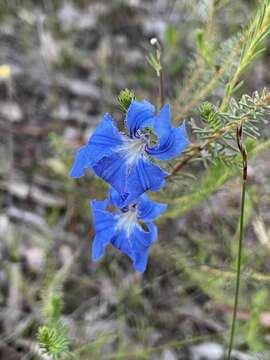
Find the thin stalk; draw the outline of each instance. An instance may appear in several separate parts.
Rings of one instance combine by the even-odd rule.
[[[159,73],[159,88],[160,104],[160,108],[162,108],[164,104],[165,99],[164,94],[164,78],[163,69],[162,67]]]
[[[241,204],[240,217],[240,227],[238,248],[237,265],[236,284],[234,300],[233,316],[232,321],[229,346],[227,360],[231,360],[231,355],[234,339],[235,333],[236,317],[238,308],[239,296],[240,285],[241,279],[241,270],[242,254],[243,244],[244,222],[245,198],[246,192],[247,170],[247,152],[245,146],[242,141],[242,124],[237,129],[237,141],[239,149],[242,155],[243,163],[242,186]]]
[[[231,355],[233,344],[235,332],[236,318],[238,306],[239,296],[240,283],[241,277],[241,269],[242,251],[243,235],[244,213],[245,201],[246,185],[246,181],[243,181],[242,188],[241,210],[240,221],[240,232],[239,237],[238,252],[237,265],[236,284],[235,295],[233,312],[233,316],[231,328],[230,339],[228,354],[228,360],[231,360]]]
[[[155,47],[156,52],[155,56],[151,55],[148,59],[149,64],[153,67],[156,72],[157,76],[159,79],[159,102],[160,108],[162,108],[164,104],[165,99],[164,90],[164,73],[162,61],[162,47],[160,41],[156,38],[152,38],[150,41],[151,45]]]

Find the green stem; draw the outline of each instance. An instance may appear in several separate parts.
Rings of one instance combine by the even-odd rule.
[[[228,354],[227,360],[231,360],[231,355],[233,344],[235,332],[236,317],[237,313],[239,296],[240,283],[241,273],[242,248],[243,239],[244,221],[245,196],[246,192],[246,179],[243,178],[242,187],[241,207],[240,222],[240,226],[239,241],[238,248],[237,269],[236,286],[235,293],[232,324],[230,336],[230,340]]]

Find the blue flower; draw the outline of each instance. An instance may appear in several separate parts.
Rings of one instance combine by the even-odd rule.
[[[93,214],[93,220],[96,233],[92,247],[92,259],[95,261],[101,258],[104,254],[106,245],[111,244],[122,252],[129,256],[132,261],[135,268],[138,272],[144,272],[147,266],[148,254],[148,250],[151,245],[157,238],[157,227],[151,222],[156,218],[162,214],[166,209],[167,205],[157,203],[149,199],[147,195],[143,195],[128,205],[123,206],[125,203],[125,196],[122,196],[113,189],[110,192],[109,200],[98,201],[94,200],[91,203]],[[106,210],[108,205],[112,205],[120,209],[116,212],[110,212]],[[140,226],[143,221],[145,230]]]
[[[73,167],[71,171],[71,176],[77,178],[84,176],[86,168],[91,168],[96,174],[106,181],[112,186],[121,194],[127,194],[125,202],[128,203],[135,199],[148,190],[155,191],[159,190],[164,184],[167,173],[157,165],[150,161],[149,155],[159,160],[169,160],[179,155],[185,149],[189,142],[187,136],[184,124],[175,129],[171,124],[170,107],[167,103],[161,110],[159,114],[155,115],[155,109],[153,105],[146,101],[139,101],[133,100],[127,112],[125,124],[128,135],[121,133],[116,127],[112,118],[109,114],[105,115],[101,123],[90,138],[87,145],[80,148],[77,153]],[[154,141],[152,131],[156,137],[156,142]]]

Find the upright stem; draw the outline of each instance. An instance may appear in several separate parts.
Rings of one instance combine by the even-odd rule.
[[[228,360],[231,360],[231,355],[233,344],[235,332],[236,317],[237,313],[239,296],[241,268],[242,253],[243,231],[244,217],[245,195],[246,181],[243,181],[242,188],[241,210],[240,225],[240,229],[239,240],[238,249],[237,270],[236,285],[234,302],[233,315],[232,323],[231,327],[230,340],[228,354]]]
[[[162,67],[159,73],[159,89],[160,103],[160,107],[162,108],[164,104],[164,78],[163,69]]]
[[[242,124],[237,129],[237,140],[238,146],[242,156],[243,164],[242,190],[241,201],[240,225],[238,248],[237,267],[236,284],[234,301],[233,316],[231,328],[230,339],[227,360],[231,360],[231,355],[233,344],[235,332],[236,318],[238,307],[239,295],[241,276],[241,267],[243,242],[244,222],[245,199],[246,191],[247,169],[247,154],[246,149],[242,141]]]
[[[164,104],[165,99],[164,92],[164,74],[162,60],[162,47],[160,41],[156,38],[152,38],[150,41],[151,45],[155,47],[156,53],[156,54],[155,58],[150,59],[150,63],[155,70],[159,79],[159,102],[160,108],[162,108]]]

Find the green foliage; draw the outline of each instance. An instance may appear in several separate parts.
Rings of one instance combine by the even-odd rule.
[[[209,42],[207,41],[205,32],[200,29],[201,30],[197,30],[196,35],[196,40],[197,46],[203,58],[209,66],[212,66],[212,57],[211,50],[209,47]]]
[[[43,287],[42,294],[42,311],[43,315],[47,322],[51,322],[53,323],[59,320],[60,318],[63,306],[63,294],[62,289],[65,279],[63,274],[60,270],[54,275],[48,275],[48,276]]]
[[[266,39],[270,33],[270,0],[263,0],[256,15],[255,19],[248,32],[247,41],[245,41],[241,53],[239,68],[239,72],[242,72],[252,61],[254,59],[265,49],[261,47]]]
[[[240,157],[238,153],[229,167],[222,159],[218,158],[210,165],[205,173],[201,177],[189,180],[192,185],[189,190],[184,194],[179,195],[170,193],[171,200],[168,200],[168,192],[166,191],[162,198],[163,201],[168,201],[172,205],[163,216],[163,218],[174,218],[182,216],[197,206],[208,198],[212,194],[222,187],[226,182],[239,173]],[[270,141],[269,139],[262,143],[258,144],[256,140],[251,139],[246,142],[249,158],[251,159],[259,154],[266,149],[270,147]]]
[[[150,42],[153,47],[154,45],[155,50],[155,54],[151,53],[146,58],[150,66],[155,70],[158,77],[160,77],[160,74],[162,70],[161,57],[161,52],[162,54],[161,47],[161,46],[157,38],[152,38]]]
[[[39,344],[44,353],[57,359],[68,353],[71,343],[71,341],[68,335],[66,326],[62,324],[61,318],[63,306],[63,289],[64,283],[71,268],[72,262],[68,262],[63,268],[54,273],[52,267],[50,270],[42,291],[42,308],[41,308],[45,324],[45,325],[39,327],[37,337]]]
[[[62,295],[63,294],[51,291],[47,294],[48,298],[44,298],[43,301],[43,313],[45,318],[47,319],[51,319],[51,322],[56,322],[59,320],[63,306],[63,302]]]
[[[195,122],[192,118],[190,122],[193,132],[201,142],[200,145],[194,145],[198,152],[196,159],[201,161],[205,164],[215,162],[219,160],[230,166],[239,162],[237,157],[238,155],[238,148],[236,147],[235,132],[238,125],[242,124],[244,135],[248,138],[256,139],[260,134],[259,127],[267,122],[270,116],[270,97],[265,89],[260,94],[256,92],[251,96],[247,95],[243,95],[241,99],[237,102],[233,97],[230,101],[228,111],[222,112],[212,104],[208,102],[203,103],[199,110],[202,119],[202,123]],[[185,157],[193,156],[194,147],[191,148],[185,152]]]
[[[219,189],[230,178],[237,173],[237,167],[234,166],[230,168],[225,166],[221,161],[215,161],[217,162],[208,168],[207,174],[204,174],[199,180],[194,183],[192,187],[188,193],[180,196],[173,199],[173,205],[162,217],[169,218],[175,218],[183,215],[197,206],[203,201],[211,194]]]
[[[48,164],[55,173],[62,176],[68,178],[66,179],[70,179],[69,175],[69,171],[72,165],[73,159],[72,155],[66,144],[64,144],[61,138],[57,133],[53,132],[52,131],[49,135],[50,143],[56,157],[50,160]]]
[[[180,110],[177,114],[175,121],[177,124],[183,119],[203,100],[210,95],[217,95],[225,89],[225,94],[220,107],[220,111],[226,111],[229,102],[234,92],[238,89],[241,84],[237,81],[247,67],[262,51],[261,47],[270,32],[270,23],[269,19],[270,11],[270,5],[269,0],[264,0],[260,4],[255,15],[247,28],[237,34],[226,40],[213,36],[213,25],[215,9],[219,7],[217,2],[213,2],[213,10],[209,13],[209,17],[205,30],[199,30],[197,33],[197,44],[199,51],[195,59],[189,62],[189,68],[186,72],[186,76],[184,81],[184,85],[176,98],[175,107]],[[209,57],[211,53],[211,63],[209,63]]]
[[[147,60],[150,65],[156,72],[157,76],[159,76],[160,72],[162,69],[161,63],[160,62],[155,55],[151,54],[147,57]]]
[[[38,341],[43,353],[48,354],[54,359],[58,359],[64,355],[69,354],[69,340],[66,334],[66,328],[58,324],[58,325],[54,327],[42,326],[38,329],[37,337]]]
[[[267,310],[266,304],[268,303],[269,298],[268,293],[266,289],[261,289],[256,292],[254,297],[251,301],[250,314],[250,318],[243,331],[246,333],[246,340],[249,346],[252,351],[263,351],[264,347],[262,336],[261,315],[263,310]]]
[[[168,50],[173,52],[176,51],[177,47],[179,46],[180,36],[181,35],[177,27],[171,24],[169,24],[166,29],[166,48],[168,48]]]
[[[262,46],[270,33],[270,0],[263,0],[258,8],[258,10],[254,18],[246,32],[242,35],[242,39],[244,39],[240,54],[239,63],[235,72],[232,76],[228,83],[226,87],[225,96],[221,105],[221,110],[223,111],[227,108],[229,100],[233,94],[240,86],[236,84],[240,76],[251,62],[261,54],[264,50]]]
[[[214,105],[209,102],[204,102],[201,106],[199,110],[200,114],[202,119],[209,128],[213,130],[213,132],[217,131],[224,125],[218,112]]]

